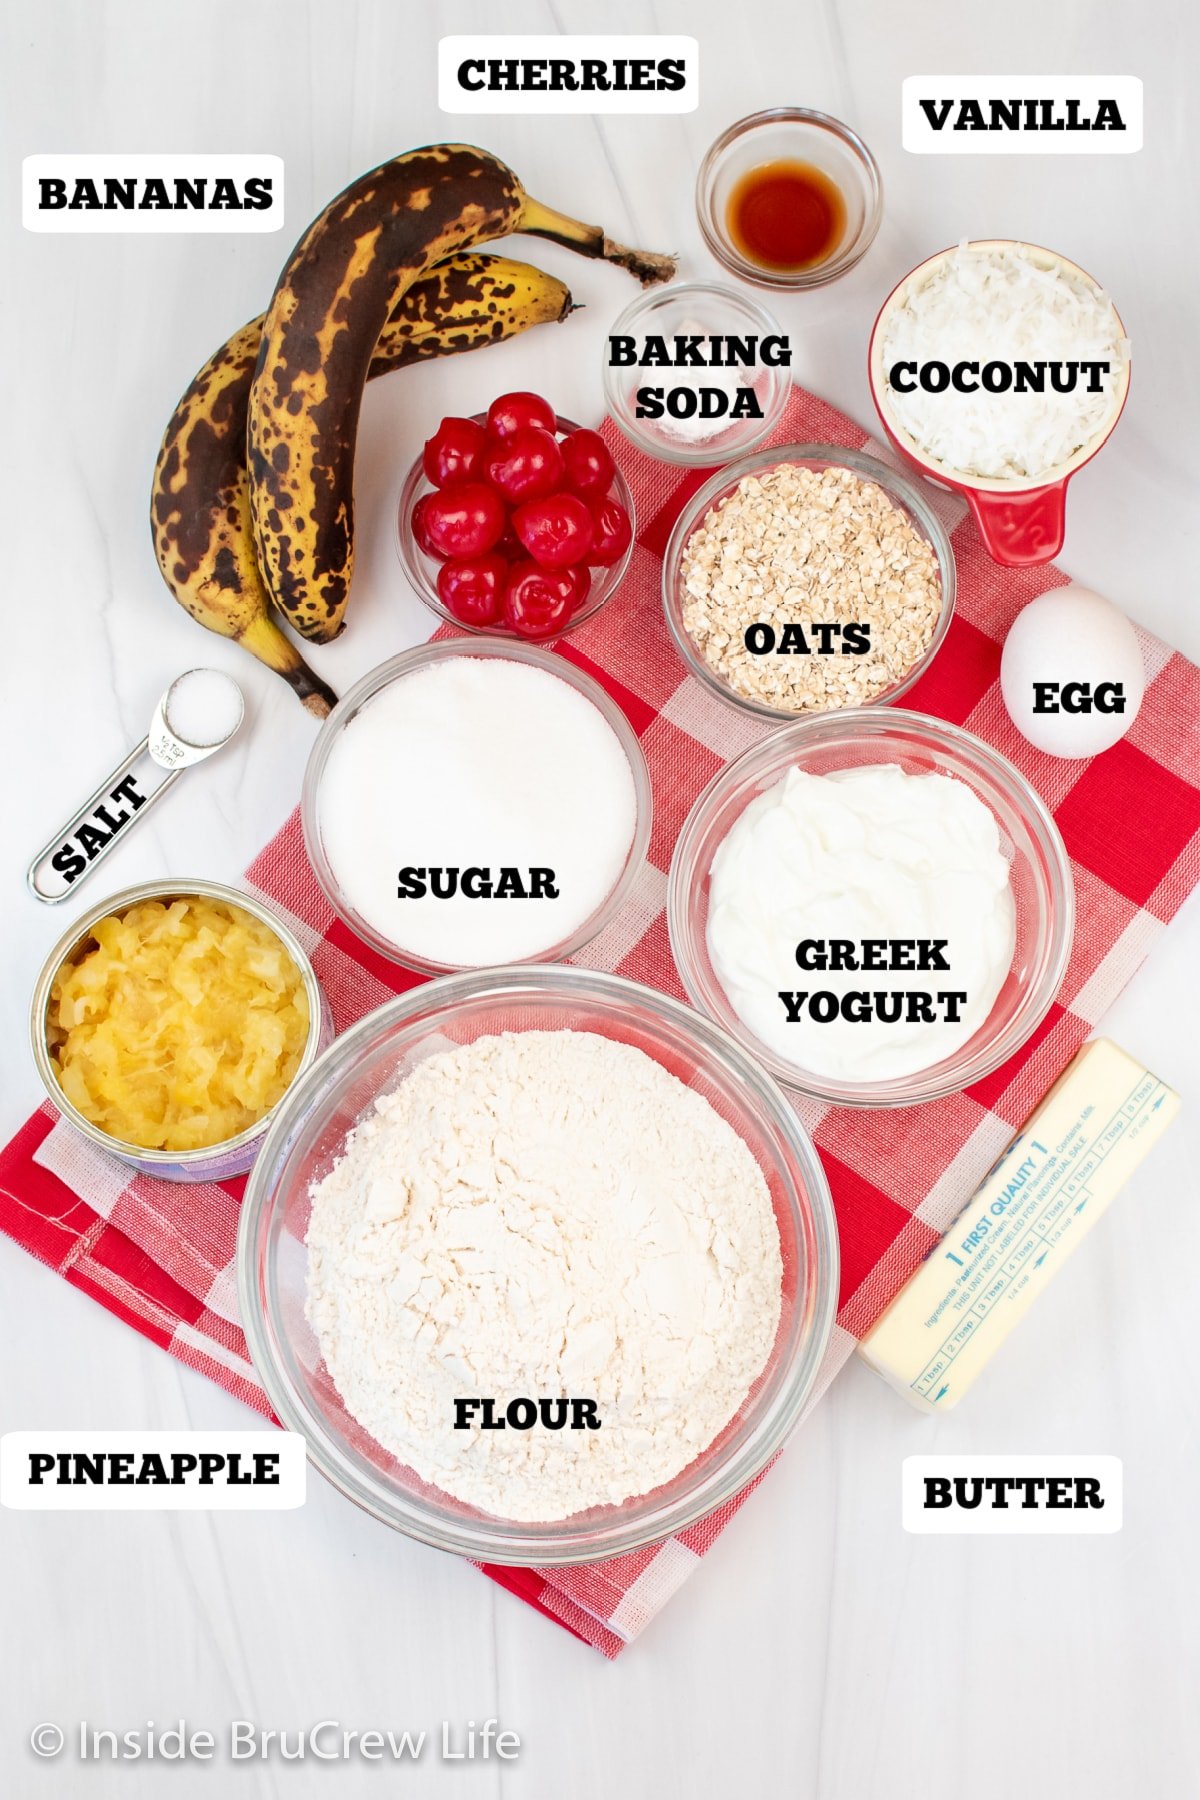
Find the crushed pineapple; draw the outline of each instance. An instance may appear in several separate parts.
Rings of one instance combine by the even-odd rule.
[[[47,1018],[48,1048],[63,1094],[88,1121],[122,1143],[172,1152],[206,1148],[228,1141],[256,1123],[277,1103],[297,1072],[309,1035],[309,1006],[301,972],[273,930],[246,910],[204,896],[140,902],[95,924],[83,953],[60,969],[53,984]]]

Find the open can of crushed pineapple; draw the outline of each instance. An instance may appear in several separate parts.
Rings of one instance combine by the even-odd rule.
[[[33,1058],[50,1100],[65,1120],[95,1145],[132,1168],[162,1179],[180,1182],[219,1181],[249,1170],[283,1096],[334,1037],[331,1013],[303,944],[284,920],[251,894],[204,879],[147,882],[118,892],[83,914],[56,943],[39,974],[30,1009]],[[168,1035],[157,1052],[141,1044],[128,1087],[135,1096],[146,1094],[146,1113],[160,1114],[163,1088],[177,1069],[193,1068],[197,1057],[219,1058],[229,1047],[228,1033],[219,1032],[216,1048],[201,1041],[221,997],[211,955],[223,924],[235,935],[230,951],[243,955],[247,983],[260,982],[247,1013],[262,1003],[279,1021],[272,1034],[284,1044],[276,1074],[279,1092],[264,1092],[262,1113],[232,1135],[184,1149],[126,1140],[80,1108],[82,1103],[99,1116],[106,1108],[94,1100],[82,1067],[102,1088],[121,1052],[111,1036],[84,1045],[69,1077],[64,1059],[70,1048],[65,1012],[89,1030],[111,1000],[114,1030],[126,1028],[130,1014],[121,979],[128,968],[136,972],[139,950],[157,959],[148,996],[141,997],[138,1024],[152,1034],[160,1016]],[[203,1137],[203,1102],[178,1131]],[[178,1002],[182,1023],[169,1020],[177,1008],[175,963],[183,957],[178,987],[195,998]],[[273,947],[281,949],[286,961],[271,968]],[[187,1043],[193,1013],[198,1044]],[[63,1087],[71,1083],[80,1103]]]

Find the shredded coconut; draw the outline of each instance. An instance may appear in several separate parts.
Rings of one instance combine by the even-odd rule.
[[[425,1480],[485,1511],[515,1520],[554,1520],[649,1492],[683,1471],[733,1420],[770,1355],[780,1317],[782,1272],[778,1232],[766,1180],[745,1143],[709,1102],[635,1047],[590,1033],[530,1031],[492,1036],[427,1057],[350,1134],[342,1157],[311,1193],[308,1312],[330,1373],[350,1413],[384,1446]],[[600,1429],[512,1429],[454,1428],[456,1398],[493,1397],[501,1418],[510,1399],[564,1397],[595,1399]]]
[[[1100,435],[1111,419],[1130,350],[1110,298],[1090,281],[1030,246],[1014,243],[997,249],[965,244],[904,291],[887,316],[881,348],[885,373],[901,361],[1040,363],[1095,362],[1109,364],[1098,391],[1018,392],[901,391],[886,387],[887,411],[924,454],[950,471],[990,479],[1036,479],[1061,465]]]

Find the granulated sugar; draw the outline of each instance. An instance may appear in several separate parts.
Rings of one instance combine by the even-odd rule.
[[[426,1058],[349,1136],[342,1159],[312,1193],[308,1311],[333,1380],[352,1415],[385,1447],[429,1482],[483,1510],[517,1521],[553,1520],[651,1491],[681,1472],[732,1420],[769,1357],[780,1317],[782,1273],[778,1231],[765,1178],[744,1142],[705,1100],[638,1049],[591,1033],[533,1031],[485,1038]],[[514,1397],[595,1400],[600,1429],[479,1429],[455,1429],[455,1400],[492,1397],[499,1417]]]
[[[603,904],[620,877],[634,840],[637,816],[634,776],[620,739],[594,702],[558,675],[520,660],[462,653],[411,671],[370,697],[333,742],[320,781],[317,810],[320,840],[340,893],[362,920],[403,953],[446,967],[480,967],[537,957],[572,936]]]

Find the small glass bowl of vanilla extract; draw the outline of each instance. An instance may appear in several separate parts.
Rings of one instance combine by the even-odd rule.
[[[848,126],[830,116],[804,108],[776,108],[752,114],[729,127],[708,150],[697,179],[696,208],[702,233],[709,250],[729,272],[754,285],[773,289],[798,290],[827,284],[856,265],[876,237],[882,215],[882,182],[875,159],[862,139]]]

